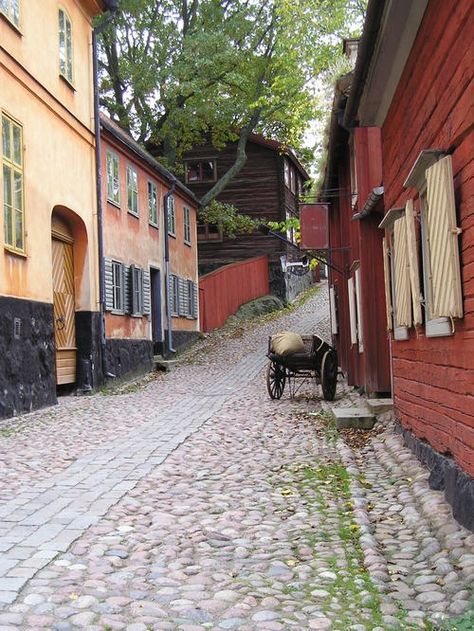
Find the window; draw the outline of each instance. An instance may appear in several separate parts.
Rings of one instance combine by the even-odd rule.
[[[296,192],[296,185],[295,181],[296,177],[295,170],[293,166],[291,166],[290,169],[290,189],[293,194],[297,193]]]
[[[190,245],[191,245],[191,232],[190,213],[190,209],[186,207],[183,208],[184,222],[184,242]]]
[[[112,261],[112,309],[115,311],[124,311],[124,267],[122,263],[114,261]]]
[[[24,206],[23,183],[23,150],[22,127],[6,115],[2,115],[2,151],[3,185],[4,221],[4,231],[5,245],[14,251],[23,253],[25,249]]]
[[[284,178],[285,184],[287,188],[290,188],[291,181],[290,170],[290,166],[289,162],[285,157],[284,162]]]
[[[60,73],[69,83],[73,83],[73,61],[72,38],[72,26],[71,21],[64,9],[59,9],[58,17],[59,19],[59,67]]]
[[[189,317],[194,317],[194,284],[192,280],[188,280],[186,281],[187,287],[187,314],[185,314]]]
[[[212,182],[216,180],[216,161],[213,159],[203,159],[199,160],[189,160],[185,162],[185,174],[187,183],[204,182]]]
[[[127,203],[128,211],[134,215],[138,216],[139,212],[138,205],[138,176],[136,171],[131,166],[127,166]]]
[[[20,17],[20,0],[0,0],[0,12],[8,18],[15,26],[19,27]]]
[[[169,295],[171,315],[175,316],[179,315],[179,278],[175,275],[171,274],[169,282]]]
[[[142,315],[143,311],[143,270],[138,267],[132,265],[130,266],[131,284],[132,310],[132,315]]]
[[[158,227],[158,200],[157,187],[155,183],[148,181],[148,203],[149,219],[149,223],[157,227]]]
[[[176,228],[175,205],[174,196],[167,197],[168,209],[168,231],[170,235],[175,236],[176,234]]]
[[[361,297],[361,285],[359,261],[356,261],[351,268],[354,269],[354,275],[347,280],[348,286],[349,310],[350,322],[351,344],[353,345],[358,344],[358,350],[360,354],[364,351],[363,340],[362,308]]]
[[[197,238],[198,242],[205,241],[223,241],[223,236],[221,228],[216,224],[198,223],[197,228]]]
[[[117,155],[110,151],[107,151],[106,161],[107,177],[107,200],[115,204],[120,205],[120,190],[119,167],[119,159]]]

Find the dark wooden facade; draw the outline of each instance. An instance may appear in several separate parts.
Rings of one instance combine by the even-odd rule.
[[[244,166],[219,196],[219,201],[235,205],[240,212],[255,218],[279,222],[290,216],[298,216],[299,192],[302,192],[304,182],[308,180],[309,176],[293,154],[274,141],[269,141],[258,135],[252,135],[247,145],[247,160]],[[276,238],[256,232],[252,234],[239,236],[234,239],[217,239],[214,233],[214,239],[205,239],[202,229],[198,247],[200,272],[204,273],[226,264],[268,254],[270,263],[279,263],[280,256],[287,253],[287,246]],[[197,147],[184,156],[185,167],[194,161],[202,160],[215,162],[215,176],[214,181],[203,182],[191,181],[185,176],[184,182],[199,198],[211,188],[216,180],[226,173],[235,161],[237,143],[230,143],[222,149],[216,149],[210,144]],[[285,161],[287,173],[293,171],[293,186],[285,185]]]

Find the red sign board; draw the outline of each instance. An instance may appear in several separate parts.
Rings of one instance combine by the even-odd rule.
[[[329,248],[328,227],[328,204],[317,203],[319,204],[306,204],[300,206],[300,224],[301,240],[299,245],[300,249],[317,250],[324,250]]]

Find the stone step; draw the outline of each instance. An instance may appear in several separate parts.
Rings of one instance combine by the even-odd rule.
[[[173,370],[177,364],[177,360],[171,359],[166,359],[159,355],[155,355],[153,359],[153,365],[155,370],[167,372]]]
[[[375,416],[364,407],[351,407],[347,408],[333,408],[332,411],[336,421],[336,428],[339,429],[351,428],[360,429],[372,429],[375,423]]]
[[[380,399],[367,399],[366,404],[370,412],[376,415],[385,413],[393,410],[393,398],[382,398]]]

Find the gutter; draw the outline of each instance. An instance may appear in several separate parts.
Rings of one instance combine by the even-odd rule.
[[[176,353],[176,349],[173,348],[172,339],[172,323],[170,297],[170,268],[169,245],[168,214],[168,201],[173,195],[176,189],[178,182],[173,176],[171,182],[171,186],[168,192],[164,196],[163,200],[164,208],[164,223],[165,245],[165,283],[166,305],[166,316],[168,328],[168,352],[172,354]]]
[[[112,21],[116,15],[118,8],[118,0],[107,0],[104,2],[106,9],[111,12],[104,20],[93,29],[92,36],[93,70],[94,104],[95,155],[96,171],[97,220],[98,234],[99,291],[100,313],[100,338],[102,371],[104,379],[109,378],[113,378],[117,375],[108,372],[107,367],[106,355],[105,314],[105,271],[104,260],[103,227],[102,187],[101,168],[101,140],[99,95],[98,72],[98,50],[97,39],[100,34]]]
[[[363,208],[360,212],[356,213],[352,216],[352,221],[362,219],[370,214],[374,209],[379,200],[383,197],[384,191],[384,187],[380,186],[373,189],[366,202]]]
[[[349,128],[356,126],[356,117],[359,104],[365,84],[376,43],[383,14],[388,0],[369,0],[364,27],[358,50],[357,58],[351,90],[348,98],[342,123],[344,127]]]

